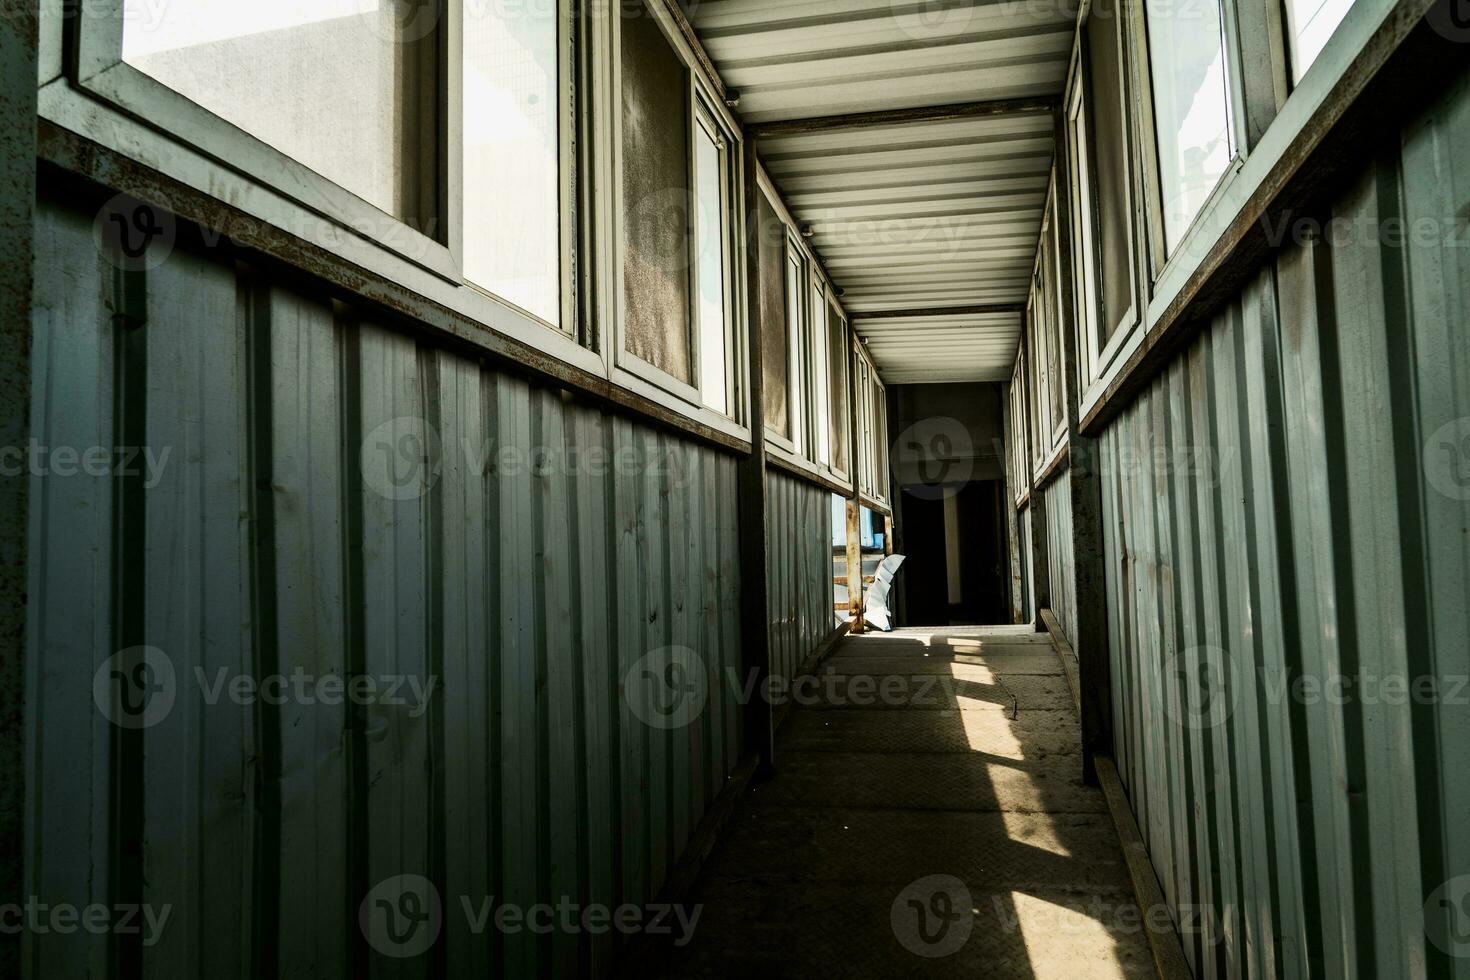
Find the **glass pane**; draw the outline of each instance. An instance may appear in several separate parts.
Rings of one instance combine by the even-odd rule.
[[[1293,75],[1294,81],[1300,81],[1330,39],[1352,5],[1352,0],[1285,0]]]
[[[1118,50],[1119,4],[1114,0],[1098,0],[1087,23],[1089,61],[1091,74],[1091,112],[1096,151],[1098,227],[1103,311],[1099,347],[1112,336],[1133,304],[1131,247],[1130,243],[1131,217],[1128,205],[1126,149],[1129,121],[1122,115],[1123,73]]]
[[[1090,379],[1097,338],[1097,297],[1095,255],[1093,244],[1092,208],[1086,203],[1092,200],[1090,157],[1088,146],[1088,129],[1085,105],[1079,104],[1073,117],[1070,143],[1069,164],[1075,193],[1072,197],[1074,267],[1077,271],[1076,282],[1078,311],[1075,332],[1078,366],[1081,378]],[[1079,391],[1086,385],[1079,382]]]
[[[463,52],[464,233],[463,256],[465,278],[555,326],[561,323],[561,275],[559,133],[561,101],[558,96],[559,32],[554,3],[506,7],[502,4],[466,4],[464,11]]]
[[[688,385],[695,382],[691,366],[690,199],[689,151],[691,126],[687,70],[645,4],[633,9],[624,4],[621,22],[622,96],[622,202],[625,234],[623,267],[625,346],[630,353]]]
[[[824,293],[819,283],[814,283],[811,292],[811,323],[813,392],[812,396],[813,426],[816,439],[816,461],[825,465],[830,460],[828,412],[830,408],[828,392],[828,361],[826,349],[827,336],[825,316],[826,306]]]
[[[790,381],[790,413],[792,428],[792,438],[799,453],[807,450],[806,423],[805,359],[803,355],[803,322],[802,318],[803,276],[801,260],[794,250],[788,247],[786,293],[787,305],[786,311],[787,333],[790,343],[789,354],[791,366]]]
[[[1062,319],[1058,301],[1057,288],[1062,279],[1057,270],[1056,261],[1059,245],[1057,238],[1057,222],[1054,218],[1048,224],[1043,251],[1043,265],[1048,284],[1044,297],[1048,320],[1049,389],[1051,400],[1053,429],[1063,422],[1063,381],[1061,367],[1062,336],[1060,332]]]
[[[835,306],[828,306],[828,352],[829,366],[828,373],[830,392],[829,438],[832,449],[832,463],[838,470],[848,472],[848,456],[847,447],[850,421],[848,408],[847,351],[846,335],[840,313]]]
[[[412,131],[412,77],[430,78],[431,57],[436,16],[431,12],[400,19],[395,2],[368,0],[182,0],[161,6],[150,18],[125,18],[121,53],[125,62],[392,215],[409,217],[420,197],[404,164],[405,154],[417,152],[422,140]]]
[[[1172,0],[1146,0],[1151,70],[1166,245],[1171,254],[1226,170],[1233,155],[1229,126],[1230,107],[1220,8],[1210,2],[1180,6]]]
[[[727,384],[727,351],[725,227],[722,193],[724,150],[703,126],[696,126],[695,166],[697,193],[696,225],[697,229],[697,270],[699,289],[699,347],[701,396],[706,406],[729,415]]]
[[[790,417],[789,366],[789,346],[786,329],[785,282],[786,256],[786,231],[774,207],[763,192],[758,195],[759,325],[762,339],[763,411],[766,427],[788,439],[793,436]]]

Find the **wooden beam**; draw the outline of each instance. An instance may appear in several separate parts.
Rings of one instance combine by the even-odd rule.
[[[744,239],[748,340],[747,345],[749,422],[751,443],[749,452],[738,463],[739,560],[740,564],[743,682],[754,682],[755,695],[745,705],[745,750],[757,759],[757,776],[767,779],[774,774],[774,726],[770,699],[764,696],[770,671],[770,651],[767,561],[767,481],[763,402],[763,345],[760,318],[760,195],[755,137],[747,137],[743,145],[743,183],[746,218]]]
[[[860,505],[856,499],[848,499],[846,503],[846,544],[847,579],[849,595],[848,611],[851,617],[850,631],[855,634],[863,632],[862,616],[863,612],[863,578],[862,574]]]
[[[749,125],[746,132],[757,132],[761,137],[812,134],[831,131],[911,123],[937,122],[1033,113],[1050,113],[1059,101],[1054,97],[1033,97],[1027,98],[977,101],[938,106],[904,108],[783,120]]]
[[[852,321],[909,318],[925,318],[947,316],[974,316],[992,314],[1018,314],[1024,312],[1025,304],[1021,302],[950,307],[921,308],[902,310],[887,310],[850,313],[848,318]]]

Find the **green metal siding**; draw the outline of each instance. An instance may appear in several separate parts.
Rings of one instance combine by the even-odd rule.
[[[1456,903],[1470,886],[1470,775],[1470,714],[1464,680],[1470,673],[1470,561],[1470,256],[1463,223],[1470,187],[1470,105],[1464,81],[1379,153],[1331,203],[1326,234],[1288,243],[1100,439],[1116,753],[1123,778],[1197,976],[1470,977],[1470,960],[1445,937],[1466,925],[1463,906],[1451,910],[1440,887],[1459,878]],[[1417,698],[1367,686],[1382,678],[1435,679],[1438,693]],[[1360,677],[1357,697],[1323,696],[1290,685]]]
[[[833,594],[832,515],[830,491],[781,471],[769,470],[767,479],[768,493],[767,562],[769,577],[771,675],[789,681],[836,625]]]
[[[471,932],[459,898],[608,905],[652,901],[738,759],[742,736],[732,676],[740,667],[736,459],[448,350],[388,319],[317,296],[302,280],[238,266],[228,253],[182,245],[148,271],[119,275],[93,244],[93,213],[43,200],[36,232],[34,437],[47,446],[144,445],[171,452],[158,483],[106,475],[32,480],[28,710],[27,892],[53,903],[137,901],[173,907],[160,943],[135,950],[148,976],[571,975],[608,972],[614,935]],[[233,676],[391,674],[438,681],[426,712],[390,704],[205,704],[194,686],[194,669]],[[443,898],[444,932],[435,950],[418,959],[388,960],[369,949],[358,926],[359,903],[378,881],[407,872],[428,877]],[[175,667],[178,699],[163,721],[127,735],[108,724],[92,698],[94,676],[116,650],[135,643],[162,649]],[[692,724],[667,729],[643,724],[624,695],[624,681],[647,653],[670,645],[695,651],[710,676],[709,700]],[[106,977],[112,957],[106,937],[48,932],[25,936],[29,976]],[[400,497],[376,487],[371,457],[377,433],[438,436],[438,467]],[[131,329],[114,311],[133,308],[142,289],[147,321]]]

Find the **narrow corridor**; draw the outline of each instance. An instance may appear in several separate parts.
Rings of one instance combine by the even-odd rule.
[[[703,906],[693,938],[685,947],[660,950],[659,973],[670,976],[940,975],[1091,978],[1152,975],[1152,962],[1114,828],[1101,792],[1082,783],[1077,720],[1066,678],[1049,638],[1023,627],[975,627],[933,631],[909,630],[847,638],[821,667],[777,738],[777,777],[748,791],[685,904]]]

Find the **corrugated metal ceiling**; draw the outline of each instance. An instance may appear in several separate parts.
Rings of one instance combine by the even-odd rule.
[[[1067,0],[1054,4],[933,0],[690,0],[689,17],[727,86],[738,91],[741,118],[760,127],[781,124],[761,135],[759,154],[795,217],[812,227],[812,243],[845,294],[842,300],[888,382],[1006,380],[1019,341],[1020,313],[863,319],[863,314],[1024,303],[1036,246],[1053,148],[1051,115],[1044,105],[1031,111],[917,121],[903,120],[905,110],[1061,95],[1076,10]],[[792,121],[870,113],[850,126],[794,127]]]

